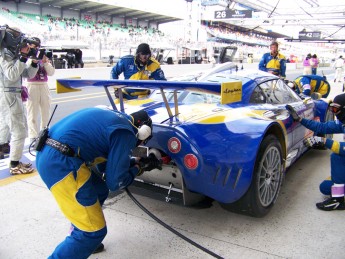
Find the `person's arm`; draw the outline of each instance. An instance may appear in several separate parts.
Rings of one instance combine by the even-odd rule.
[[[304,118],[300,120],[301,124],[307,128],[313,131],[317,134],[327,134],[344,133],[344,129],[341,123],[338,121],[318,122],[313,120],[309,120]]]
[[[43,59],[42,60],[44,68],[46,71],[48,76],[53,76],[55,72],[55,68],[52,65],[49,59],[44,55]]]
[[[311,94],[311,87],[310,82],[311,84],[311,79],[310,79],[307,77],[302,77],[302,80],[301,78],[300,83],[303,89],[303,94],[307,96],[310,96]]]
[[[18,60],[13,63],[12,61],[8,61],[0,57],[1,58],[1,62],[0,65],[4,74],[4,75],[8,80],[13,81],[17,81],[23,72],[26,66],[25,62]]]
[[[111,74],[111,79],[118,79],[120,74],[123,72],[123,63],[121,58],[113,68],[112,67]]]
[[[38,64],[33,60],[30,66],[26,66],[26,67],[23,72],[22,75],[22,77],[26,78],[30,78],[30,79],[36,76],[36,75],[38,71]]]
[[[286,61],[285,56],[284,58],[280,60],[280,76],[283,78],[287,77],[286,76]]]
[[[131,156],[130,158],[131,151],[136,145],[137,140],[134,134],[128,130],[123,129],[119,129],[114,131],[111,135],[110,140],[110,149],[109,151],[106,169],[106,183],[108,187],[111,191],[115,191],[126,187],[132,183],[135,177],[139,172],[139,168],[137,165],[131,166]]]
[[[166,81],[167,79],[165,77],[163,70],[159,67],[151,74],[150,78],[152,78],[156,80],[162,80]]]
[[[264,54],[261,59],[259,63],[259,70],[267,72],[266,63],[266,61],[265,54]]]
[[[298,113],[290,104],[286,105],[286,108],[289,112],[292,118],[295,122],[299,122],[305,127],[313,131],[318,134],[326,134],[341,133],[345,133],[345,129],[343,124],[340,121],[336,120],[337,121],[320,122],[308,119],[302,118],[298,115]]]

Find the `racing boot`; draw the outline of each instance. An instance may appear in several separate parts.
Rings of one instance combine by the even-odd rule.
[[[344,189],[345,185],[343,184],[333,184],[331,187],[331,198],[327,199],[324,201],[316,204],[317,208],[321,210],[327,211],[338,210],[345,210],[344,192],[345,190]]]
[[[327,211],[338,210],[345,210],[345,204],[344,197],[331,197],[322,202],[316,203],[316,207],[321,210]]]

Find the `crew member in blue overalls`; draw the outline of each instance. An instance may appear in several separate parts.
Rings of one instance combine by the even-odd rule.
[[[295,92],[301,96],[309,96],[313,93],[318,93],[320,94],[320,98],[327,98],[329,94],[331,89],[330,85],[325,76],[311,75],[303,75],[298,77],[293,81],[288,84]]]
[[[159,62],[151,56],[151,51],[149,45],[145,43],[143,43],[138,46],[136,51],[135,56],[131,55],[127,55],[121,58],[117,63],[111,70],[111,79],[119,79],[119,74],[123,73],[125,79],[136,80],[166,80],[164,73],[160,66]],[[139,97],[144,96],[150,93],[150,90],[140,89],[132,89],[126,88],[122,90],[124,98],[128,100],[136,99]]]
[[[259,63],[259,70],[260,70],[273,74],[282,78],[286,78],[286,60],[285,56],[278,52],[278,43],[274,40],[270,45],[270,52],[264,54]]]
[[[345,204],[344,197],[345,189],[344,191],[345,183],[345,142],[339,142],[331,139],[315,136],[308,138],[304,142],[306,146],[311,147],[315,144],[323,143],[327,148],[332,150],[331,159],[331,176],[329,180],[324,180],[320,185],[320,191],[325,195],[330,195],[331,197],[322,202],[316,204],[317,208],[325,211],[338,210],[345,210]],[[300,118],[294,108],[288,105],[287,108],[290,112],[294,120],[300,122],[302,125],[318,134],[328,134],[345,133],[345,93],[335,96],[333,103],[332,101],[329,106],[330,111],[334,113],[338,120],[321,123],[313,120],[309,120],[304,118]]]
[[[107,233],[106,222],[101,207],[108,195],[109,190],[114,191],[122,189],[131,184],[136,176],[145,171],[149,171],[155,168],[159,168],[159,161],[154,155],[147,158],[131,158],[131,152],[136,146],[141,144],[151,137],[152,127],[152,120],[145,111],[140,111],[127,115],[123,113],[97,108],[88,108],[76,112],[64,118],[49,129],[49,136],[41,150],[37,152],[36,166],[39,174],[53,195],[63,213],[72,224],[72,232],[65,240],[58,245],[53,253],[49,258],[87,258],[93,253],[104,249],[102,242]],[[144,167],[141,162],[146,163]]]

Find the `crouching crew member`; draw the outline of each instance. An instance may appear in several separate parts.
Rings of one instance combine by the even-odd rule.
[[[151,137],[152,127],[152,120],[144,110],[129,115],[113,111],[96,108],[87,108],[74,113],[64,118],[49,129],[49,135],[41,151],[37,151],[37,169],[42,179],[52,193],[61,210],[68,220],[72,223],[73,229],[70,235],[58,245],[50,258],[88,258],[93,252],[103,250],[104,246],[101,242],[107,234],[106,222],[101,207],[108,195],[109,190],[114,191],[122,189],[131,184],[136,176],[144,171],[148,171],[160,167],[159,160],[154,156],[142,167],[138,164],[142,162],[140,158],[131,158],[131,153],[134,148],[147,140]],[[100,169],[103,165],[103,170],[96,170],[97,165]]]
[[[320,191],[325,195],[330,195],[330,198],[316,204],[317,208],[325,211],[338,210],[345,210],[344,194],[345,180],[345,142],[340,142],[325,138],[316,136],[305,139],[305,146],[311,147],[315,144],[324,143],[327,148],[332,150],[331,159],[331,179],[323,181],[320,185]],[[294,120],[300,122],[302,125],[318,134],[326,134],[345,133],[345,94],[340,94],[334,98],[334,102],[329,105],[329,109],[334,113],[338,120],[325,122],[323,123],[312,120],[305,119],[300,118],[295,109],[287,104],[287,108],[290,112]]]
[[[289,82],[289,86],[294,89],[296,93],[303,97],[304,96],[309,96],[314,93],[316,93],[320,94],[320,98],[325,98],[329,95],[331,87],[325,76],[311,75],[305,75],[297,77],[293,82]]]

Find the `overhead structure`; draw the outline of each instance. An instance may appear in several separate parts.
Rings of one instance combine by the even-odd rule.
[[[263,0],[235,0],[230,2],[236,2],[238,7],[246,8],[253,11],[252,18],[248,19],[238,18],[234,17],[226,20],[232,24],[248,28],[258,26],[265,29],[272,28],[283,31],[293,28],[302,28],[301,31],[303,30],[307,32],[320,32],[320,39],[345,39],[345,1],[343,0],[332,1],[326,0]]]
[[[138,21],[146,21],[149,23],[153,22],[158,24],[181,20],[182,19],[175,16],[170,16],[162,14],[152,12],[129,8],[121,7],[120,5],[116,5],[117,1],[96,1],[74,0],[37,0],[37,1],[41,8],[51,6],[61,8],[62,11],[71,9],[75,11],[79,11],[85,13],[91,13],[97,15],[107,15],[113,17],[124,17],[128,19],[134,19]],[[114,4],[110,3],[114,2]]]

